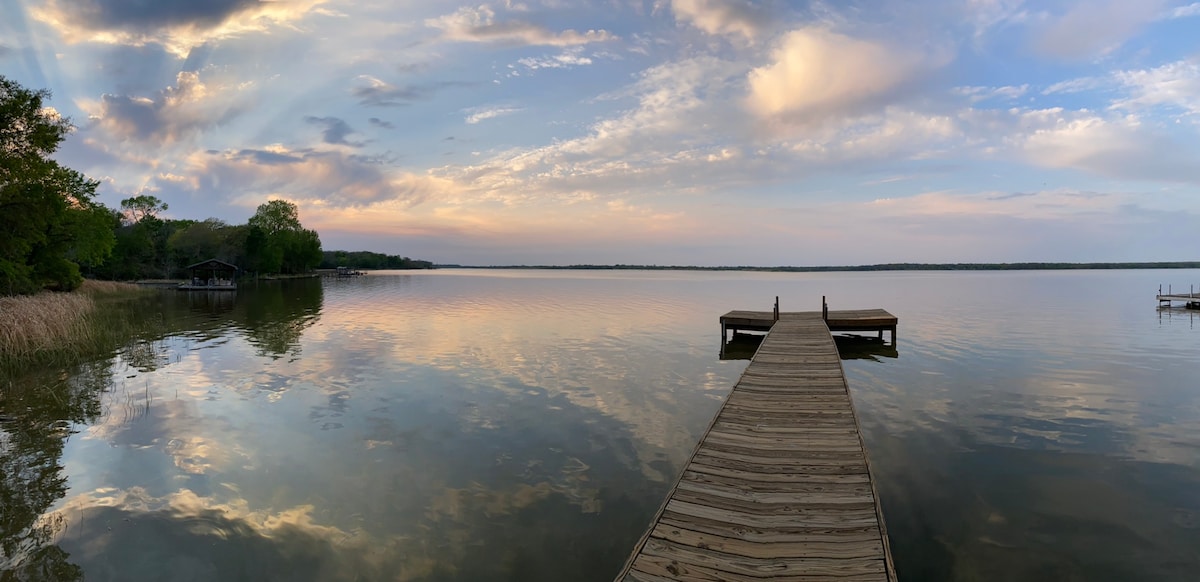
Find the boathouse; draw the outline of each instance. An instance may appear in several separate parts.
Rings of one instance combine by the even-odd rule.
[[[214,258],[190,265],[185,268],[189,274],[189,280],[177,287],[182,290],[236,290],[235,280],[239,270],[237,266]]]

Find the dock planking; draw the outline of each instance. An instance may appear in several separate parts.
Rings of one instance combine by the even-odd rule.
[[[879,501],[836,345],[821,312],[781,313],[777,322],[772,312],[733,311],[721,318],[723,330],[765,326],[768,332],[745,371],[705,433],[656,516],[615,581],[622,582],[709,581],[772,581],[777,582],[825,580],[894,582],[896,578]],[[896,318],[882,310],[829,312],[829,321],[874,330],[895,329]]]

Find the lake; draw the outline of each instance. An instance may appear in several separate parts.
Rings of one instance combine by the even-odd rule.
[[[722,359],[718,317],[730,309],[770,310],[777,295],[784,311],[818,310],[825,295],[832,309],[885,308],[900,318],[896,351],[843,343],[844,367],[867,443],[901,580],[1195,580],[1200,559],[1200,312],[1155,309],[1157,285],[1200,283],[1200,271],[1104,271],[785,273],[642,271],[439,270],[372,274],[354,279],[263,282],[226,295],[162,292],[125,308],[150,331],[111,355],[70,368],[29,371],[0,388],[0,580],[612,580],[746,362]]]

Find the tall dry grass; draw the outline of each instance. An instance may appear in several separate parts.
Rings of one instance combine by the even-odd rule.
[[[84,280],[78,291],[94,296],[103,295],[125,295],[139,293],[147,293],[152,291],[135,284],[111,281],[89,280]]]
[[[85,280],[78,291],[66,293],[46,291],[33,296],[0,297],[0,361],[8,360],[27,359],[49,352],[69,350],[76,346],[92,345],[99,330],[90,320],[96,309],[98,298],[146,293],[144,289],[129,283]]]

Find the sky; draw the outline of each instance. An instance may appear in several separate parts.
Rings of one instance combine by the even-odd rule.
[[[77,126],[55,157],[100,182],[100,200],[113,208],[130,195],[151,194],[170,204],[166,217],[244,222],[263,201],[282,198],[298,204],[302,223],[320,233],[324,248],[375,251],[455,264],[843,265],[896,262],[1165,261],[1200,259],[1200,3],[1159,0],[865,0],[798,2],[728,0],[440,2],[309,0],[0,0],[0,74],[54,94],[49,104]]]

